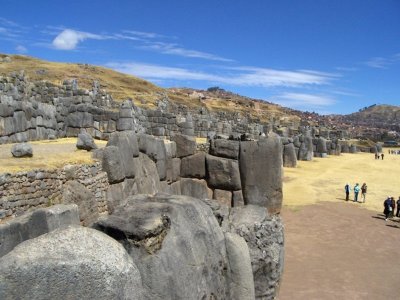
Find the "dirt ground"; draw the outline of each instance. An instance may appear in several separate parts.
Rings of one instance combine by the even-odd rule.
[[[375,160],[373,154],[345,154],[339,157],[331,156],[325,159],[316,159],[311,162],[300,162],[299,167],[295,169],[285,169],[284,190],[284,207],[282,213],[285,229],[285,264],[283,278],[278,300],[348,299],[352,300],[365,299],[400,299],[400,222],[398,218],[385,222],[382,212],[384,199],[388,196],[394,196],[396,200],[400,194],[399,176],[400,164],[400,156],[389,155],[385,149],[385,160]],[[368,184],[367,203],[344,202],[344,186],[346,182],[354,186],[355,182]]]
[[[282,215],[285,226],[285,265],[283,278],[278,300],[344,299],[376,300],[383,299],[400,299],[400,223],[398,218],[385,222],[383,215],[366,209],[354,206],[343,201],[334,203],[327,202],[302,207],[298,210],[284,209]]]

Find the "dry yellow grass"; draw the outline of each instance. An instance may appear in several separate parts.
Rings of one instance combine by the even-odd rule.
[[[49,140],[30,142],[33,149],[33,158],[16,158],[12,157],[11,150],[12,144],[0,145],[0,173],[14,173],[22,171],[26,171],[36,169],[53,169],[61,167],[68,164],[87,164],[94,163],[90,153],[84,150],[78,150],[76,147],[77,138],[64,138],[66,139]],[[94,141],[98,147],[104,147],[107,141]]]
[[[343,154],[340,156],[330,156],[327,158],[315,158],[310,162],[299,161],[297,168],[284,168],[284,182],[283,186],[284,198],[283,204],[290,208],[297,209],[303,205],[312,204],[322,201],[344,201],[345,198],[344,187],[347,182],[353,188],[356,182],[362,185],[365,181],[368,187],[366,203],[354,203],[349,201],[349,205],[358,205],[378,212],[383,210],[383,202],[387,196],[393,196],[396,200],[400,195],[400,189],[398,173],[400,169],[400,155],[389,155],[387,149],[384,150],[385,155],[384,160],[375,160],[374,154],[365,153],[349,154]],[[350,199],[353,200],[354,194],[350,193]],[[361,198],[359,194],[359,202]]]

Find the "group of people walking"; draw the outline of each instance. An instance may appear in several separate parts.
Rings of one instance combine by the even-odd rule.
[[[379,161],[380,157],[383,161],[384,157],[384,153],[378,154],[379,153],[375,153],[375,159],[378,159]]]
[[[358,202],[359,193],[361,192],[361,197],[362,203],[365,203],[366,199],[367,189],[367,184],[365,183],[360,187],[359,183],[356,183],[353,189],[354,193],[354,197],[353,202]],[[352,189],[350,185],[347,183],[345,186],[346,201],[350,201],[349,200],[350,193]]]
[[[394,216],[399,217],[400,217],[400,195],[397,201],[394,200],[394,197],[387,197],[383,204],[384,206],[384,210],[385,220],[386,222],[389,218],[393,218]],[[393,214],[396,208],[397,206],[397,209],[396,214]]]

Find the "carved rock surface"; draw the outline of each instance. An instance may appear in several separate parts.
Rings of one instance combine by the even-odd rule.
[[[108,236],[96,230],[78,226],[70,227],[56,230],[20,244],[11,252],[0,259],[0,299],[118,299],[129,299],[136,300],[143,299],[142,294],[143,290],[139,271],[126,251],[120,244]]]
[[[264,138],[257,141],[247,141],[241,142],[239,164],[243,195],[245,204],[255,204],[267,208],[270,213],[279,213],[282,205],[282,174],[283,170],[282,165],[282,145],[279,136],[275,134],[270,134],[268,138]]]
[[[183,196],[170,196],[158,195],[151,197],[143,194],[127,198],[126,204],[117,208],[112,215],[98,222],[96,227],[113,237],[122,243],[136,263],[141,273],[143,284],[146,288],[145,298],[154,300],[169,299],[230,299],[226,278],[227,261],[224,236],[210,208],[200,200]]]

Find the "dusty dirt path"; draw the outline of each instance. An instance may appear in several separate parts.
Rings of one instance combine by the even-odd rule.
[[[285,226],[285,268],[278,300],[302,300],[357,299],[370,300],[400,299],[400,224],[399,220],[385,222],[383,215],[343,202],[331,203],[327,202],[303,207],[297,210],[284,209],[282,214]]]
[[[324,159],[315,159],[311,162],[299,162],[299,167],[295,169],[285,168],[284,189],[284,207],[282,213],[285,229],[285,263],[283,279],[278,300],[331,300],[359,300],[400,299],[400,222],[396,217],[393,221],[385,222],[382,213],[383,208],[382,203],[387,196],[393,196],[397,199],[400,194],[400,155],[389,155],[385,149],[385,160],[375,160],[373,154],[344,154],[339,157],[331,156]],[[368,184],[367,203],[344,202],[344,186],[347,181],[353,186],[356,182]]]

